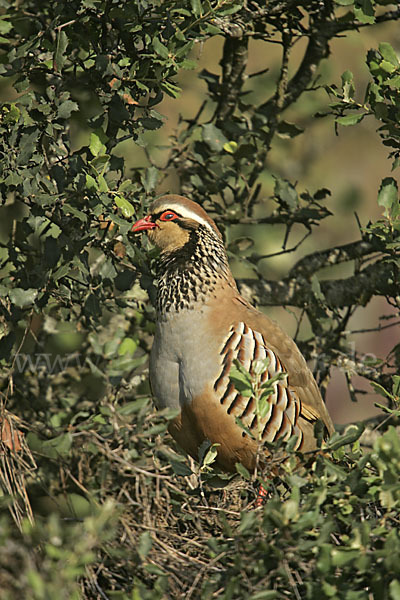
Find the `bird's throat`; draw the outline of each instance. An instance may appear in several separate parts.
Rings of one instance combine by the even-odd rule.
[[[220,239],[210,233],[207,228],[201,226],[192,232],[189,239],[185,245],[171,252],[165,252],[160,255],[157,302],[157,309],[160,316],[165,316],[169,313],[184,310],[197,310],[201,304],[205,304],[215,293],[216,288],[225,280],[231,281],[231,276],[226,253],[223,243]]]

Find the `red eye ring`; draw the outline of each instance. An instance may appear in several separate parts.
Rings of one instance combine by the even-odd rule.
[[[178,215],[172,211],[167,210],[160,216],[160,220],[163,221],[171,221],[178,218]]]

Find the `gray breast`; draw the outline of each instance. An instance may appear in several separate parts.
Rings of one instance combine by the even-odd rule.
[[[208,307],[202,304],[192,309],[185,309],[169,314],[166,318],[157,320],[156,331],[150,359],[150,376],[153,393],[159,408],[169,407],[174,408],[180,408],[185,404],[191,402],[193,398],[203,393],[210,381],[214,381],[220,369],[218,348],[220,344],[211,334],[207,326],[208,318]]]

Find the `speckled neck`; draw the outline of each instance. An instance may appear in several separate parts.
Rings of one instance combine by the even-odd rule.
[[[213,294],[216,287],[224,280],[231,281],[231,276],[225,249],[222,241],[205,226],[201,225],[191,232],[188,242],[182,247],[170,253],[161,254],[159,265],[158,278],[157,310],[160,317],[172,312],[178,312],[185,309],[196,309],[201,304],[206,302],[208,297]]]

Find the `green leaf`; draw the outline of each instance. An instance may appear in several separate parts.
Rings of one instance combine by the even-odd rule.
[[[158,55],[165,59],[169,58],[169,51],[167,47],[161,43],[159,39],[155,37],[154,36],[152,44],[155,51]]]
[[[139,556],[142,560],[145,560],[149,553],[152,547],[153,543],[150,532],[146,531],[140,535],[139,540],[138,549],[137,549]]]
[[[251,479],[251,476],[249,472],[246,467],[244,467],[241,463],[237,462],[235,465],[236,470],[244,479],[249,480]]]
[[[279,381],[284,381],[288,378],[288,373],[286,372],[278,372],[263,383],[261,387],[265,392],[274,393],[276,385]]]
[[[220,152],[224,149],[224,145],[229,142],[220,129],[218,129],[215,125],[211,123],[206,124],[202,125],[202,137],[203,141],[207,144],[212,151],[216,152]]]
[[[4,35],[8,34],[13,28],[13,24],[8,20],[10,16],[6,15],[2,15],[0,18],[0,32],[3,36]],[[10,40],[5,40],[8,41]]]
[[[140,124],[147,130],[156,130],[163,126],[163,121],[160,119],[153,117],[142,117],[144,118],[140,119]]]
[[[155,188],[158,180],[159,174],[159,170],[154,166],[152,166],[147,168],[145,173],[144,180],[142,177],[142,181],[145,189],[148,194],[152,192]]]
[[[210,466],[214,463],[217,457],[218,452],[217,448],[221,445],[219,443],[215,443],[210,446],[207,440],[208,450],[201,456],[202,447],[199,448],[199,456],[201,464],[201,470],[210,470]]]
[[[400,416],[400,411],[398,410],[393,410],[387,407],[387,406],[377,402],[375,402],[374,405],[375,406],[380,409],[384,412],[393,416],[396,417]]]
[[[79,109],[78,104],[75,102],[70,100],[66,100],[59,106],[57,116],[62,119],[68,119],[71,115],[72,112],[80,110]]]
[[[271,411],[272,407],[272,405],[268,400],[271,394],[267,393],[268,394],[263,394],[257,401],[257,412],[260,419],[264,419],[269,412]]]
[[[252,372],[253,372],[255,376],[259,378],[265,371],[267,371],[270,364],[270,359],[268,356],[264,359],[257,359],[253,361],[252,366]]]
[[[36,130],[31,133],[22,135],[19,145],[19,152],[17,160],[19,165],[26,165],[30,159],[31,160],[36,148],[39,132],[40,131]]]
[[[255,439],[255,437],[248,427],[245,426],[242,421],[239,417],[235,417],[235,422],[251,439]]]
[[[42,449],[46,452],[48,456],[51,455],[55,457],[64,456],[68,456],[72,445],[73,439],[71,433],[64,433],[59,436],[50,440],[43,442]]]
[[[335,3],[342,6],[349,6],[353,4],[355,0],[335,0]]]
[[[297,192],[293,185],[286,180],[276,177],[275,180],[274,191],[274,195],[284,203],[291,210],[297,209],[299,200]]]
[[[181,90],[182,91],[180,87],[170,82],[165,80],[161,84],[162,89],[170,96],[174,98],[178,98],[180,94]]]
[[[385,60],[384,60],[380,62],[379,67],[384,71],[389,74],[394,72],[398,69],[393,64]]]
[[[166,431],[167,427],[167,423],[160,423],[162,424],[157,424],[142,432],[142,436],[146,438],[155,436]]]
[[[292,435],[287,442],[285,447],[287,452],[289,453],[294,451],[297,445],[297,443],[299,439],[299,435]]]
[[[352,562],[359,557],[359,549],[355,549],[345,548],[339,549],[333,548],[331,554],[332,562],[333,566],[342,567]]]
[[[347,83],[349,83],[353,81],[353,73],[349,70],[345,70],[341,76],[342,82],[342,84]]]
[[[239,392],[246,397],[250,397],[252,393],[252,386],[250,381],[243,377],[242,373],[233,367],[230,372],[229,377],[238,392]]]
[[[400,600],[400,581],[396,579],[394,579],[390,582],[389,587],[389,591],[390,599],[393,600]]]
[[[108,154],[100,154],[97,156],[92,160],[91,160],[89,164],[95,169],[96,173],[103,172],[105,171],[106,164],[107,166],[110,161],[110,155]],[[103,146],[103,149],[105,149],[105,146]]]
[[[70,272],[70,268],[69,264],[63,264],[53,273],[53,277],[55,281],[62,278],[63,277],[68,273]]]
[[[381,385],[378,383],[374,381],[370,381],[370,384],[378,394],[385,398],[391,398],[391,394]]]
[[[341,125],[344,126],[349,126],[354,125],[360,122],[364,117],[366,113],[361,114],[357,114],[353,113],[355,114],[350,114],[345,116],[336,118],[336,122]]]
[[[212,36],[219,35],[223,34],[223,33],[222,29],[218,27],[214,24],[209,23],[205,23],[205,32]],[[215,19],[215,23],[217,22]]]
[[[390,86],[395,88],[398,89],[400,88],[400,75],[395,75],[397,76],[391,77],[389,82]]]
[[[281,121],[278,125],[277,132],[280,137],[284,139],[293,138],[303,133],[305,130],[292,123],[290,123],[285,121]]]
[[[149,404],[149,398],[138,398],[138,399],[128,402],[121,406],[117,411],[120,415],[127,416],[139,412]]]
[[[159,415],[164,417],[165,419],[170,421],[175,419],[175,418],[181,414],[181,409],[179,408],[164,408],[166,409],[159,410],[158,413]]]
[[[18,106],[14,103],[10,103],[9,105],[4,105],[2,109],[3,114],[2,116],[4,120],[5,123],[15,123],[19,120],[21,113],[21,111]]]
[[[99,378],[100,379],[107,379],[107,377],[106,373],[90,360],[92,359],[89,358],[87,356],[85,361],[89,366],[91,372],[94,376]]]
[[[128,338],[124,338],[118,348],[118,354],[121,356],[127,354],[133,355],[135,352],[137,348],[138,344],[134,339],[127,337]]]
[[[239,3],[235,4],[228,0],[228,1],[220,4],[221,8],[218,11],[218,17],[222,17],[224,16],[233,14],[239,11],[243,8],[243,4]]]
[[[201,16],[202,16],[202,4],[201,0],[190,0],[191,7],[194,15],[197,18]]]
[[[255,525],[257,518],[256,512],[254,511],[249,511],[247,512],[242,512],[240,521],[239,528],[240,533],[243,533],[250,529]]]
[[[18,307],[23,308],[33,304],[36,299],[38,294],[38,290],[31,288],[27,289],[15,288],[9,291],[8,294],[11,302]]]
[[[157,575],[157,576],[165,578],[168,576],[167,572],[162,569],[157,565],[149,563],[149,564],[144,565],[144,570],[153,575]],[[143,597],[132,596],[132,600],[141,600],[142,598]]]
[[[135,273],[128,269],[122,271],[117,274],[114,280],[114,284],[117,289],[121,291],[125,291],[130,290],[136,277]]]
[[[373,4],[371,0],[357,0],[357,6],[354,7],[354,13],[356,18],[362,23],[373,24],[375,21],[375,13]]]
[[[90,316],[95,317],[99,317],[101,314],[101,308],[100,303],[98,298],[95,294],[91,293],[87,298],[85,303],[84,305],[85,313]]]
[[[43,440],[36,434],[30,431],[27,436],[27,442],[31,450],[53,459],[57,459],[60,457],[69,455],[72,446],[73,438],[70,432],[64,433],[58,436],[48,440]]]
[[[192,41],[186,43],[177,50],[176,49],[175,56],[177,58],[182,58],[186,56],[188,56],[187,55],[193,47],[194,42]]]
[[[232,154],[236,152],[238,145],[235,141],[229,141],[223,145],[223,149],[227,152]]]
[[[106,154],[106,147],[105,145],[109,139],[102,129],[97,129],[91,133],[90,138],[89,149],[95,157],[101,154]]]
[[[186,70],[192,70],[196,69],[198,65],[196,61],[188,59],[183,59],[179,64],[180,67]]]
[[[60,73],[66,61],[67,57],[65,53],[68,46],[68,37],[63,29],[58,31],[56,45],[56,50],[54,56],[54,60],[55,70]]]
[[[88,174],[86,174],[86,179],[85,177],[86,184],[86,188],[89,190],[97,191],[98,189],[98,185],[97,180],[90,175]]]
[[[120,196],[115,196],[115,203],[120,210],[121,210],[122,214],[125,218],[129,218],[133,216],[136,212],[134,206],[128,201],[124,198]]]
[[[388,218],[394,218],[400,214],[399,198],[397,181],[392,177],[388,177],[383,179],[380,187],[377,200],[379,205],[384,207],[384,216]]]
[[[5,178],[4,183],[7,187],[16,186],[23,182],[23,178],[19,173],[13,172],[12,172]]]
[[[390,44],[386,42],[383,42],[379,44],[379,51],[384,59],[395,67],[398,68],[400,65],[399,61],[397,57],[396,53]]]
[[[187,464],[183,463],[170,459],[169,458],[169,463],[170,463],[175,474],[181,476],[189,476],[193,475],[193,471],[189,468]]]
[[[359,439],[364,430],[364,426],[361,422],[353,425],[348,426],[343,434],[334,433],[328,442],[326,446],[332,450],[336,450],[341,447],[348,444],[352,444]]]

